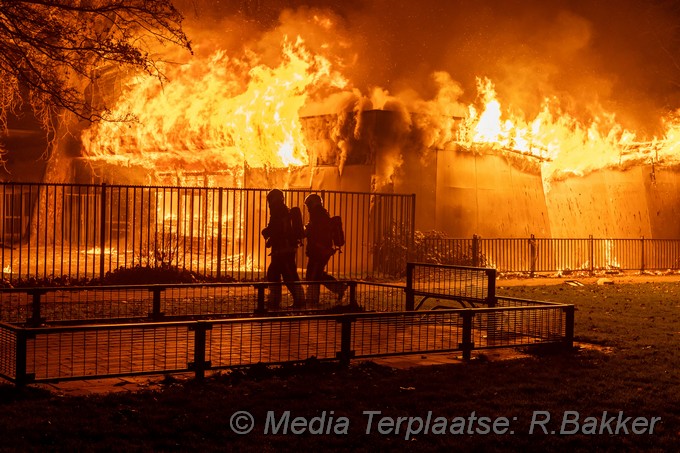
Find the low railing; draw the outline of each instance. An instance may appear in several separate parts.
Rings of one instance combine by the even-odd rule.
[[[0,290],[0,322],[34,326],[46,324],[88,322],[156,321],[179,318],[242,316],[264,315],[273,310],[267,308],[268,282],[245,283],[170,284],[75,287],[10,288]],[[380,312],[395,312],[422,308],[421,299],[435,295],[446,300],[461,300],[493,307],[495,298],[495,269],[463,268],[466,276],[470,271],[484,277],[485,289],[474,289],[468,284],[464,287],[449,280],[447,286],[435,285],[421,286],[357,281],[343,281],[350,287],[343,300],[344,305],[362,307],[365,311]],[[327,309],[338,304],[335,294],[321,285],[319,293],[319,306],[309,305],[303,310]],[[293,300],[287,291],[283,291],[281,306],[277,313],[299,313],[300,309],[292,309]],[[298,282],[304,291],[312,284],[308,282]],[[458,278],[463,277],[459,267]]]
[[[198,378],[203,377],[206,371],[260,364],[270,365],[314,359],[348,362],[352,359],[386,356],[458,351],[468,360],[474,350],[555,343],[570,348],[573,342],[573,305],[544,304],[534,306],[379,313],[356,313],[346,314],[117,324],[39,327],[21,327],[0,323],[0,376],[19,385],[37,382],[181,372],[193,372]]]
[[[409,284],[401,285],[347,280],[349,290],[341,306],[334,293],[322,287],[318,304],[302,310],[286,307],[293,302],[285,290],[281,307],[269,307],[266,298],[268,283],[246,283],[9,289],[0,291],[3,321],[0,325],[0,376],[19,385],[62,380],[180,372],[193,372],[200,379],[206,371],[258,364],[277,364],[315,359],[348,361],[354,358],[460,351],[464,359],[469,359],[473,350],[552,344],[571,347],[574,339],[574,306],[503,297],[495,294],[495,269],[409,263]],[[479,303],[489,308],[469,308],[430,310],[414,310],[413,298],[420,295]],[[302,287],[319,283],[299,282]]]
[[[491,307],[496,306],[496,269],[489,268],[435,264],[415,262],[408,262],[407,267],[406,289],[407,299],[407,309],[420,309],[428,299],[454,301],[460,304],[469,304],[473,306],[481,304]],[[416,306],[416,298],[420,299]]]
[[[274,309],[268,305],[269,287],[285,285],[260,282],[244,283],[168,284],[113,286],[15,288],[0,289],[0,322],[31,326],[39,326],[44,324],[87,323],[103,323],[137,321],[159,321],[184,318],[263,316],[269,313],[287,314],[325,310],[340,306],[357,307],[374,312],[401,311],[406,309],[406,294],[404,285],[355,281],[342,281],[349,287],[343,299],[339,302],[336,295],[321,284],[302,281],[297,283],[306,294],[311,286],[320,286],[318,301],[311,302],[302,308],[292,306],[293,300],[289,292],[284,289],[279,307]]]
[[[643,237],[634,239],[610,238],[537,238],[533,236],[527,238],[482,238],[476,235],[472,238],[425,238],[414,252],[417,261],[432,262],[439,264],[463,264],[496,268],[497,272],[510,273],[525,273],[531,275],[542,272],[567,272],[582,271],[592,273],[600,271],[655,271],[680,270],[680,239],[652,239]]]

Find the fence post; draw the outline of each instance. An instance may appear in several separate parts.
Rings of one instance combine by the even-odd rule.
[[[472,240],[472,265],[475,267],[479,267],[479,242],[480,236],[474,234]]]
[[[530,255],[530,277],[533,278],[535,274],[536,269],[537,253],[537,248],[535,236],[534,234],[531,234],[529,241]]]
[[[15,386],[21,387],[34,380],[34,374],[27,373],[27,342],[28,338],[33,336],[33,334],[29,334],[25,329],[19,328],[16,331],[16,349],[15,372]]]
[[[150,290],[152,293],[152,311],[149,315],[153,320],[157,321],[161,320],[164,316],[164,312],[161,312],[161,292],[165,291],[166,288],[162,287],[151,287]]]
[[[414,295],[413,281],[414,263],[407,263],[406,276],[406,286],[405,290],[406,294],[406,302],[405,307],[407,311],[413,311],[415,306]]]
[[[31,290],[26,293],[32,295],[32,309],[31,318],[26,321],[28,325],[36,327],[42,325],[45,321],[45,319],[41,317],[41,296],[47,292],[45,290],[35,289],[36,290]]]
[[[255,286],[257,290],[257,305],[254,314],[257,315],[264,315],[267,311],[265,305],[265,285],[261,284],[256,284]]]
[[[217,254],[217,279],[221,278],[221,268],[222,264],[221,260],[222,248],[222,234],[223,222],[222,218],[223,214],[222,208],[223,200],[223,188],[220,187],[218,193],[218,223]]]
[[[493,308],[497,306],[496,285],[497,269],[488,269],[486,270],[488,282],[487,305],[489,308]],[[496,331],[498,319],[497,313],[495,311],[487,312],[487,324],[486,328],[487,338],[487,343],[491,345],[495,344],[497,335]]]
[[[565,317],[565,332],[564,345],[565,349],[569,350],[573,349],[574,335],[574,321],[575,309],[574,305],[568,305],[564,307]]]
[[[338,321],[341,325],[341,350],[336,355],[342,366],[348,366],[350,361],[354,356],[354,351],[351,350],[351,345],[352,323],[356,321],[356,316],[350,315],[341,315],[338,319]]]
[[[497,270],[492,268],[486,269],[487,279],[488,292],[487,297],[487,304],[489,308],[495,307],[497,303],[496,290],[496,286]]]
[[[591,277],[594,273],[594,239],[592,234],[590,235],[589,236],[589,254],[590,270],[589,270]]]
[[[193,330],[195,334],[194,343],[194,361],[188,364],[188,368],[194,372],[195,378],[200,380],[205,377],[205,370],[211,368],[211,362],[206,360],[206,333],[208,330],[212,330],[212,323],[203,321],[198,321],[189,327],[189,330]]]
[[[105,267],[105,248],[106,226],[106,207],[107,203],[106,190],[106,183],[101,183],[101,196],[100,219],[100,261],[99,265],[100,275],[100,281],[103,282],[105,275],[104,271]]]
[[[358,306],[358,305],[356,297],[356,288],[357,284],[356,281],[349,281],[347,283],[349,287],[349,306],[354,309],[360,308]]]
[[[640,271],[642,274],[645,270],[645,239],[643,235],[640,239],[641,243],[641,267]]]
[[[471,360],[471,352],[474,348],[474,344],[472,340],[472,322],[474,315],[474,310],[466,309],[461,312],[461,315],[463,322],[462,341],[459,345],[459,347],[462,351],[464,360]]]
[[[410,236],[409,241],[407,247],[407,261],[413,259],[412,254],[414,254],[415,236],[416,211],[416,194],[411,194],[411,201],[412,199],[411,207],[412,209],[410,223]]]

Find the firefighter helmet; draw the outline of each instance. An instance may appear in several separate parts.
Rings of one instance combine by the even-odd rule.
[[[323,202],[321,198],[318,194],[311,194],[306,197],[304,202],[308,209],[310,209],[315,206],[323,206]]]
[[[284,202],[284,195],[282,191],[278,189],[273,189],[268,192],[266,197],[267,201],[267,202],[271,203],[277,201]]]

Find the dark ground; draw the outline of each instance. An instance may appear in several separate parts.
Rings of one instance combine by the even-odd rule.
[[[346,370],[333,363],[315,363],[271,369],[260,367],[211,376],[202,383],[185,376],[103,381],[97,387],[86,381],[20,389],[7,385],[0,386],[0,449],[6,451],[272,451],[276,450],[429,451],[454,450],[491,451],[676,451],[680,440],[680,354],[677,349],[680,332],[680,278],[676,276],[611,277],[611,284],[597,279],[498,280],[498,293],[503,295],[576,304],[576,336],[580,347],[569,353],[537,349],[475,355],[471,363],[462,363],[455,354],[371,362],[355,362]],[[247,421],[234,414],[245,410],[255,418],[254,430],[242,436],[234,432]],[[634,434],[632,424],[637,419],[649,421],[658,418],[651,433]],[[416,432],[419,420],[426,421],[430,413],[429,431],[407,433],[408,421]],[[547,419],[546,433],[533,421]],[[439,360],[446,364],[407,367]],[[291,418],[284,434],[286,410]],[[403,417],[398,430],[393,424]],[[498,434],[492,433],[494,420]]]

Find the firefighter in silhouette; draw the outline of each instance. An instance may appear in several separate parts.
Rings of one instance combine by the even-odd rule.
[[[306,238],[306,254],[308,258],[305,277],[306,281],[314,281],[323,282],[324,286],[337,295],[338,304],[342,301],[347,285],[339,282],[332,276],[326,272],[326,267],[330,259],[339,249],[338,239],[334,239],[335,218],[332,219],[325,207],[321,198],[318,194],[309,194],[304,202],[309,214],[309,221],[305,226],[304,234]],[[309,285],[308,290],[308,302],[312,304],[319,304],[320,285]]]
[[[283,191],[276,189],[269,191],[266,197],[270,214],[268,225],[262,231],[266,248],[271,248],[271,259],[266,274],[267,281],[278,284],[269,286],[268,309],[280,309],[282,295],[281,278],[293,297],[293,307],[300,308],[304,307],[304,290],[300,284],[296,284],[300,279],[297,271],[296,256],[296,251],[301,242],[301,237],[297,239],[291,220],[291,210],[286,206]]]

